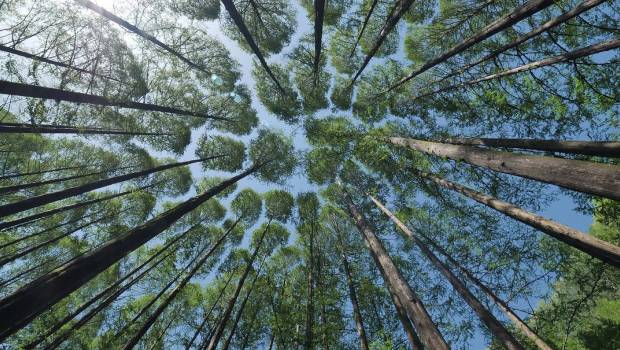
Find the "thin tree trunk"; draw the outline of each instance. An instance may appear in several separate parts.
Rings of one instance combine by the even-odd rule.
[[[25,189],[47,185],[52,184],[63,182],[71,180],[103,174],[114,170],[108,170],[100,171],[84,174],[68,176],[68,177],[59,178],[35,182],[22,184],[0,187],[0,194],[19,191]]]
[[[53,172],[57,172],[67,170],[81,169],[87,167],[85,166],[74,166],[70,167],[65,167],[40,171],[23,173],[17,174],[13,174],[2,176],[1,175],[0,180],[4,180],[12,178],[29,176],[32,175],[38,175]]]
[[[162,302],[154,312],[149,317],[136,334],[128,341],[124,347],[125,350],[133,349],[140,340],[147,332],[157,319],[173,301],[180,291],[182,291],[184,288],[213,253],[224,241],[230,232],[235,228],[239,221],[237,219],[232,226],[222,235],[208,251],[195,265],[187,274],[186,276]],[[206,246],[203,251],[207,248]]]
[[[443,88],[414,97],[413,100],[414,100],[452,90],[477,84],[481,82],[488,81],[543,67],[565,62],[592,55],[603,52],[609,51],[620,47],[620,38],[615,38],[610,40],[591,45],[580,49],[532,62],[510,69],[505,70],[498,73],[488,75],[484,77],[471,80],[461,83],[447,86]]]
[[[263,259],[259,268],[256,272],[248,291],[245,296],[240,305],[232,325],[227,338],[221,350],[227,350],[230,346],[233,337],[239,322],[243,314],[246,305],[248,300],[251,295],[264,263],[265,259]]]
[[[364,239],[377,265],[381,267],[381,271],[386,282],[393,287],[399,300],[402,302],[409,317],[420,334],[422,342],[427,348],[437,350],[448,350],[449,348],[443,337],[430,317],[422,302],[414,292],[404,278],[371,228],[367,224],[362,215],[357,209],[349,196],[348,192],[343,188],[343,196],[347,206],[350,215]]]
[[[541,231],[589,255],[613,266],[620,267],[620,247],[612,244],[580,231],[534,214],[520,208],[509,203],[487,195],[469,188],[449,181],[435,175],[423,172],[415,171],[416,174],[432,181],[436,184],[459,193],[506,215]]]
[[[322,329],[322,334],[323,350],[329,350],[329,344],[327,334],[327,325],[325,304],[322,291],[323,291],[322,276],[322,269],[323,263],[321,257],[321,252],[319,248],[317,259],[317,265],[318,269],[317,274],[317,285],[319,293],[319,298],[321,306],[320,316],[320,320]]]
[[[241,173],[222,182],[218,185],[182,203],[139,226],[116,238],[58,269],[35,280],[0,301],[0,341],[22,328],[38,315],[99,274],[128,254],[153,238],[176,222],[180,218],[233,184],[258,170],[265,162],[254,166]]]
[[[90,1],[86,0],[74,0],[79,4],[99,14],[105,18],[138,35],[165,50],[187,64],[191,67],[210,75],[211,73],[205,69],[202,65],[196,64],[168,45],[162,42],[152,35],[145,32],[121,18]]]
[[[616,157],[620,156],[620,142],[614,141],[565,141],[555,140],[500,138],[445,138],[437,141],[439,142],[460,145],[477,146],[510,148],[562,153],[577,154],[605,157]]]
[[[86,134],[109,135],[149,136],[170,136],[173,134],[167,133],[135,132],[116,129],[109,129],[94,127],[81,127],[62,125],[39,124],[37,125],[21,123],[0,123],[0,133],[16,133],[59,134]]]
[[[252,267],[252,265],[256,257],[263,242],[265,236],[269,228],[271,222],[271,218],[263,231],[259,239],[256,247],[238,283],[235,291],[231,299],[230,299],[219,323],[211,338],[207,347],[208,350],[215,350],[222,336],[227,323],[231,315],[236,302],[245,281]]]
[[[552,350],[554,349],[550,346],[535,333],[510,307],[478,279],[448,254],[445,250],[422,233],[420,233],[436,250],[444,256],[465,275],[488,296],[513,323],[521,331],[536,344],[539,349],[544,350]]]
[[[82,202],[78,202],[74,204],[60,207],[17,219],[10,221],[0,222],[0,230],[2,231],[7,229],[25,224],[62,212],[87,206],[120,197],[135,192],[136,190],[128,190],[126,191]],[[137,189],[138,190],[142,190],[153,186],[148,186]]]
[[[198,336],[202,331],[208,320],[210,316],[219,302],[230,282],[232,280],[233,274],[230,275],[225,284],[221,289],[215,301],[207,313],[191,339],[185,348],[185,350],[189,350],[194,342]]]
[[[221,0],[225,7],[229,15],[233,20],[241,33],[244,37],[247,43],[250,47],[259,60],[262,66],[273,81],[282,94],[285,95],[287,94],[269,67],[265,59],[244,22],[243,17],[239,13],[233,1],[231,0]]]
[[[241,345],[240,350],[245,350],[247,347],[249,341],[249,337],[251,333],[252,333],[254,329],[253,327],[255,323],[257,315],[260,310],[259,308],[255,308],[254,312],[249,320],[249,324],[250,326],[248,330],[245,334]]]
[[[460,74],[472,68],[485,61],[492,59],[509,50],[516,47],[532,38],[537,36],[542,33],[546,32],[555,27],[566,22],[584,12],[606,2],[606,0],[586,0],[581,3],[569,11],[546,22],[540,26],[512,41],[486,55],[482,58],[466,65],[458,70],[440,79],[438,82],[442,81]]]
[[[460,53],[480,42],[510,27],[520,21],[548,7],[555,2],[552,0],[531,0],[526,3],[516,8],[515,10],[491,23],[474,35],[462,41],[458,44],[436,57],[428,61],[395,84],[386,91],[391,91],[407,82],[418,75],[435,66]]]
[[[392,137],[387,140],[395,145],[406,147],[425,153],[458,161],[463,161],[472,165],[483,167],[496,171],[544,182],[584,193],[620,200],[620,171],[618,166],[577,160],[502,152],[470,146],[455,145],[396,137]]]
[[[75,310],[53,326],[43,335],[36,340],[26,346],[25,349],[34,349],[39,344],[53,335],[57,331],[70,321],[76,317],[97,301],[117,288],[126,280],[146,266],[160,255],[168,250],[195,228],[195,225],[173,239],[146,260],[119,279],[113,284],[97,294],[81,305]],[[170,251],[153,265],[156,266],[166,258],[176,251]]]
[[[311,233],[309,239],[309,257],[308,261],[307,284],[307,293],[306,316],[304,348],[307,350],[312,349],[313,331],[314,312],[313,295],[313,290],[314,284],[313,277],[314,273],[313,269],[314,263],[314,223],[313,221]]]
[[[10,82],[4,80],[0,80],[0,94],[46,99],[52,99],[58,101],[63,101],[124,108],[156,112],[168,113],[186,116],[199,117],[197,118],[232,121],[229,119],[172,107],[168,107],[149,103],[145,103],[130,101],[121,101],[102,96],[76,92],[65,90],[34,85]]]
[[[349,295],[353,310],[357,333],[360,341],[360,350],[369,350],[369,346],[364,327],[363,320],[360,310],[356,291],[355,286],[349,265],[346,257],[344,251],[341,254],[341,258],[347,281],[349,291]]]
[[[117,82],[122,83],[120,80],[107,76],[99,74],[93,71],[77,67],[61,62],[53,60],[40,56],[21,51],[15,48],[8,47],[0,44],[0,51],[9,53],[34,60],[42,62],[56,66],[65,68],[73,70],[106,79],[112,80]]]
[[[368,23],[369,20],[376,7],[378,0],[373,0],[371,4],[370,8],[366,15],[362,24],[362,26],[349,56],[350,60],[352,58],[354,54]]]
[[[322,39],[324,18],[324,14],[326,2],[325,0],[314,0],[314,11],[315,17],[314,30],[315,48],[314,65],[315,83],[318,76],[322,44]]]
[[[443,264],[425,244],[407,227],[390,211],[372,195],[368,195],[381,211],[383,211],[393,222],[398,227],[419,247],[422,252],[430,261],[444,276],[472,309],[493,335],[509,350],[524,350],[523,346],[510,334],[499,320],[497,320],[493,314],[485,308],[483,304],[469,290],[447,266]]]
[[[136,172],[130,173],[96,181],[86,184],[54,192],[33,197],[16,202],[0,206],[0,218],[15,214],[20,212],[68,198],[89,192],[101,188],[129,180],[146,176],[155,173],[174,168],[217,158],[223,155],[198,159],[182,162],[167,164]]]
[[[350,86],[352,86],[356,81],[366,67],[370,61],[378,51],[385,40],[399,21],[402,16],[409,9],[413,2],[413,0],[399,0],[393,12],[387,20],[375,42],[374,46],[372,47],[370,51],[365,58],[361,66],[351,81]]]

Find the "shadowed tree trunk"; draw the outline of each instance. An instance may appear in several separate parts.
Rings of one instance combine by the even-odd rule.
[[[591,45],[583,48],[541,60],[532,62],[510,69],[505,70],[498,73],[488,75],[484,77],[468,81],[458,84],[450,85],[440,89],[414,97],[413,100],[460,88],[477,84],[481,82],[488,81],[539,68],[569,61],[603,52],[609,51],[620,47],[620,38],[617,38]]]
[[[454,72],[453,72],[437,81],[440,82],[460,74],[474,67],[483,62],[494,58],[498,56],[502,53],[515,47],[542,33],[546,32],[555,27],[566,22],[584,12],[606,2],[606,0],[586,0],[567,12],[546,22],[540,26],[509,43],[504,45],[481,58],[480,59],[468,64]]]
[[[218,304],[222,297],[231,280],[232,280],[233,274],[230,275],[225,284],[221,289],[216,299],[205,316],[203,320],[196,330],[194,334],[188,344],[186,345],[185,350],[189,350],[198,336],[203,330],[216,306]]]
[[[324,20],[325,0],[314,0],[314,5],[315,21],[314,25],[315,43],[314,69],[315,79],[314,81],[316,82],[319,70],[320,58],[321,54],[322,42],[323,26]]]
[[[425,347],[430,349],[445,350],[450,350],[443,337],[430,317],[424,305],[408,284],[381,243],[354,204],[347,191],[343,187],[343,197],[350,215],[365,241],[377,266],[381,266],[380,269],[386,283],[393,287],[397,297],[402,303],[409,317],[415,326]]]
[[[116,100],[103,96],[95,95],[33,85],[10,82],[4,80],[0,80],[0,94],[46,99],[51,99],[59,101],[63,101],[124,108],[156,112],[168,113],[186,116],[199,117],[197,118],[231,121],[230,119],[208,115],[209,114],[194,112],[172,107],[168,107],[154,104],[129,101],[122,101]]]
[[[413,171],[418,175],[433,182],[438,185],[457,192],[506,215],[541,231],[589,255],[613,266],[620,267],[620,247],[614,245],[593,236],[572,228],[544,218],[538,215],[529,212],[511,204],[461,185],[454,183],[432,174],[418,171]]]
[[[230,299],[218,325],[211,338],[207,347],[208,350],[215,350],[222,336],[227,323],[231,315],[236,302],[246,279],[252,269],[252,265],[257,256],[262,243],[271,223],[271,218],[261,234],[256,247],[238,283],[235,291],[231,299]]]
[[[101,188],[133,179],[142,177],[165,170],[200,162],[224,156],[222,154],[217,156],[191,160],[189,161],[167,164],[136,172],[130,173],[96,181],[86,184],[58,191],[29,198],[16,202],[0,206],[0,218],[15,214],[20,212],[68,198],[89,192]]]
[[[109,129],[93,127],[81,127],[62,125],[53,125],[39,124],[37,125],[21,123],[0,123],[0,133],[36,133],[41,134],[45,133],[54,134],[86,134],[109,135],[149,136],[170,136],[173,134],[167,133],[136,132],[114,129]]]
[[[419,234],[426,239],[426,241],[430,244],[441,254],[448,259],[451,264],[455,266],[488,296],[513,323],[521,331],[536,344],[539,349],[544,350],[554,350],[543,340],[501,299],[487,287],[469,271],[460,264],[447,253],[447,251],[434,242],[422,233]]]
[[[352,58],[354,54],[364,32],[370,18],[378,2],[378,0],[372,0],[371,6],[370,7],[366,15],[362,24],[362,26],[349,56],[349,58]]]
[[[343,251],[341,254],[341,259],[347,280],[347,283],[349,291],[349,295],[353,310],[357,333],[360,341],[360,350],[369,350],[368,342],[365,331],[364,327],[363,320],[360,310],[356,291],[355,286],[349,265],[346,256]]]
[[[269,67],[263,55],[244,22],[243,18],[239,13],[233,1],[231,0],[221,0],[225,7],[228,13],[235,23],[241,33],[244,37],[248,45],[252,50],[259,60],[262,66],[273,81],[282,94],[285,95],[287,94]]]
[[[135,346],[146,333],[159,317],[172,302],[178,294],[184,288],[213,253],[224,241],[230,232],[235,228],[239,221],[237,219],[232,226],[222,235],[208,251],[195,265],[182,280],[150,316],[135,335],[128,341],[124,347],[126,350],[135,348]],[[206,246],[203,251],[207,249]]]
[[[52,336],[57,331],[70,321],[76,317],[97,301],[117,288],[125,281],[149,264],[152,261],[168,250],[195,228],[195,225],[173,239],[146,260],[119,279],[114,283],[81,305],[75,310],[53,326],[42,336],[25,347],[25,349],[33,349],[44,340]],[[147,272],[176,251],[172,250],[165,254],[162,258],[155,263],[145,272]],[[143,272],[140,276],[144,276]]]
[[[40,56],[21,51],[15,48],[8,47],[0,44],[0,51],[9,53],[41,62],[42,62],[56,66],[65,68],[92,75],[102,78],[112,80],[117,82],[122,83],[120,80],[107,76],[99,74],[93,71],[77,67],[61,62],[53,60]]]
[[[620,142],[614,141],[569,141],[551,140],[529,139],[491,138],[447,138],[438,140],[438,142],[460,145],[510,148],[551,152],[567,153],[606,157],[616,157],[620,156]]]
[[[520,21],[548,7],[555,2],[552,0],[531,0],[526,3],[516,8],[515,10],[491,23],[474,35],[462,41],[458,44],[436,57],[428,61],[395,84],[386,91],[391,91],[396,88],[407,82],[418,75],[433,67],[462,52],[476,44],[510,27]]]
[[[496,171],[544,182],[577,191],[603,197],[620,200],[620,171],[618,166],[577,160],[495,151],[472,146],[456,145],[396,137],[390,137],[387,141],[395,145],[406,147],[425,153],[458,161],[463,161],[472,165],[483,167]]]
[[[399,21],[402,16],[409,9],[413,2],[413,0],[399,0],[396,6],[393,10],[390,16],[387,20],[377,38],[373,46],[365,58],[361,66],[351,81],[350,86],[352,86],[356,81],[366,67],[370,61],[378,51],[385,40]]]
[[[142,37],[173,55],[190,66],[205,73],[210,75],[211,73],[202,66],[193,62],[168,45],[162,42],[155,37],[143,31],[135,26],[92,2],[87,0],[73,0],[77,3],[99,14],[107,19],[136,34]]]
[[[182,217],[197,207],[233,184],[258,170],[265,162],[254,166],[241,173],[226,180],[214,187],[182,203],[103,245],[59,268],[31,282],[0,301],[0,340],[4,339],[23,327],[42,312],[59,301],[131,252],[144,244],[169,227]]]
[[[428,247],[407,227],[390,211],[381,203],[371,195],[369,195],[370,199],[376,204],[378,208],[386,214],[393,222],[398,227],[419,247],[422,252],[430,261],[444,276],[478,316],[481,321],[502,344],[509,350],[524,350],[523,346],[509,333],[500,321],[496,319],[494,315],[485,308],[483,304],[479,301],[448,267],[440,261]]]

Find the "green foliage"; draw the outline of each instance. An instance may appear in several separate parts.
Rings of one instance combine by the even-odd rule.
[[[262,200],[259,194],[251,189],[247,188],[240,191],[231,203],[231,208],[233,212],[238,218],[242,218],[247,227],[252,226],[258,219],[262,210]]]
[[[272,190],[263,194],[265,201],[266,214],[267,218],[271,220],[271,219],[286,223],[291,217],[294,205],[294,201],[293,196],[289,193],[285,191],[281,190]]]
[[[265,129],[258,130],[258,135],[251,143],[249,150],[249,157],[253,164],[258,165],[262,165],[258,171],[256,177],[263,181],[276,182],[281,181],[292,173],[296,166],[297,162],[294,146],[291,139],[287,137],[281,132],[277,132]]]
[[[240,169],[245,161],[245,147],[243,143],[229,137],[217,135],[213,136],[204,135],[198,142],[196,152],[196,156],[202,159],[213,157],[218,157],[203,162],[202,165],[205,170],[210,168],[232,172]]]

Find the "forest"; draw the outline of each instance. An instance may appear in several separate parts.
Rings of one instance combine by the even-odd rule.
[[[439,350],[457,349],[562,350],[620,350],[620,0],[0,0],[0,349],[90,349]]]

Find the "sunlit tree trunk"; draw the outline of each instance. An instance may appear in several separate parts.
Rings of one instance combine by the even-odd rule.
[[[366,222],[361,214],[357,209],[349,195],[345,190],[343,194],[349,213],[363,237],[377,265],[382,267],[380,269],[386,283],[392,286],[398,298],[402,303],[409,317],[413,323],[420,336],[422,342],[428,349],[448,350],[449,348],[443,337],[429,315],[421,301],[408,284],[377,237],[374,232]]]
[[[601,260],[613,266],[620,267],[620,247],[614,245],[593,236],[529,212],[511,204],[461,185],[451,182],[435,175],[417,171],[415,171],[416,174],[432,181],[436,184],[462,194],[478,202],[496,210],[510,217],[537,229],[593,257]]]
[[[519,176],[555,185],[584,193],[620,200],[620,171],[618,166],[577,160],[496,151],[472,146],[455,145],[443,143],[396,137],[390,137],[389,142],[396,145],[406,147],[425,153],[458,161],[463,161],[473,165],[487,168],[496,171]]]
[[[486,309],[482,303],[469,290],[448,267],[439,260],[434,254],[419,238],[414,235],[412,231],[401,222],[398,218],[373,196],[369,195],[370,198],[394,223],[402,231],[413,241],[441,274],[449,281],[452,286],[461,296],[478,316],[481,321],[502,344],[509,350],[520,350],[525,349],[521,345],[506,329],[500,321],[496,319],[494,315]]]
[[[0,301],[0,340],[4,339],[23,327],[42,312],[59,301],[131,252],[144,244],[169,227],[182,217],[197,207],[233,184],[258,170],[264,163],[254,166],[241,173],[222,182],[218,185],[182,203],[139,226],[68,263],[61,268],[51,272],[31,282]]]

